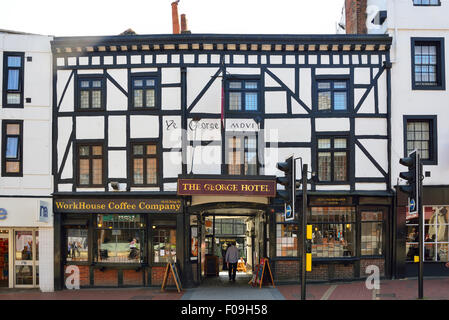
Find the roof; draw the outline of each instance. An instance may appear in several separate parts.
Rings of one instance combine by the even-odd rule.
[[[73,52],[116,51],[137,51],[160,50],[208,50],[263,51],[313,51],[318,50],[322,51],[373,50],[389,50],[393,39],[387,35],[357,35],[335,34],[303,35],[269,34],[158,34],[154,35],[129,35],[107,36],[67,37],[55,37],[51,44],[55,53]]]

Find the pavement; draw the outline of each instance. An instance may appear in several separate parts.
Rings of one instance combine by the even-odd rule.
[[[301,300],[301,285],[282,285],[258,287],[253,287],[248,283],[249,279],[247,276],[238,276],[236,282],[229,282],[226,275],[218,277],[206,279],[200,287],[185,289],[179,294],[175,288],[167,288],[163,293],[159,287],[135,288],[119,288],[101,289],[97,288],[76,290],[66,290],[47,293],[41,292],[37,289],[10,289],[4,288],[0,289],[0,300]],[[412,279],[390,280],[381,280],[379,289],[368,290],[364,281],[325,283],[318,284],[314,283],[307,284],[306,294],[306,300],[416,300],[418,296],[418,287],[417,278]],[[449,300],[449,277],[444,278],[424,278],[424,300]]]

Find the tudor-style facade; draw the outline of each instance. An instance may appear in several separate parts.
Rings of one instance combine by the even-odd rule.
[[[270,257],[276,281],[297,279],[299,265],[297,239],[298,223],[283,220],[283,202],[275,196],[276,163],[292,154],[302,159],[320,180],[309,184],[309,220],[314,229],[313,254],[313,272],[307,276],[314,280],[356,279],[365,276],[365,265],[378,264],[383,276],[391,275],[390,229],[392,206],[390,151],[391,138],[390,53],[391,38],[385,36],[221,35],[161,35],[55,38],[53,42],[53,158],[55,217],[55,286],[62,289],[67,265],[74,264],[81,268],[81,286],[160,285],[167,256],[175,258],[181,269],[183,281],[198,283],[203,275],[209,242],[208,221],[214,221],[216,216],[248,216],[247,232],[248,262],[253,268],[262,257]],[[108,245],[114,238],[124,245],[138,242],[138,256],[124,256],[122,252]],[[82,252],[73,251],[72,242],[82,242]]]

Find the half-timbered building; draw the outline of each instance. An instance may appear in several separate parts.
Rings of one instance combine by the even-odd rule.
[[[307,275],[310,280],[356,279],[365,277],[365,266],[376,264],[384,277],[390,275],[390,223],[392,208],[390,149],[391,140],[390,37],[383,35],[222,35],[185,33],[169,35],[138,35],[95,37],[56,37],[52,43],[53,59],[53,156],[55,224],[55,287],[62,288],[68,265],[78,265],[81,276],[81,286],[160,285],[166,262],[172,259],[178,263],[184,284],[196,284],[221,267],[222,244],[227,241],[226,235],[234,237],[249,268],[255,268],[261,258],[269,257],[276,281],[298,280],[298,221],[285,221],[283,201],[276,197],[277,163],[292,155],[308,165],[311,179],[308,188],[308,218],[313,227],[313,271]]]

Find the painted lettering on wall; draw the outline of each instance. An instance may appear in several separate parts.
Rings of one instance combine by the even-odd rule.
[[[182,212],[182,203],[180,199],[172,199],[168,200],[158,199],[138,200],[134,199],[88,199],[84,200],[76,199],[55,199],[55,210],[59,212],[79,212],[102,213],[178,213]]]
[[[166,128],[168,132],[171,129],[177,129],[177,125],[175,121],[176,120],[166,120]]]

